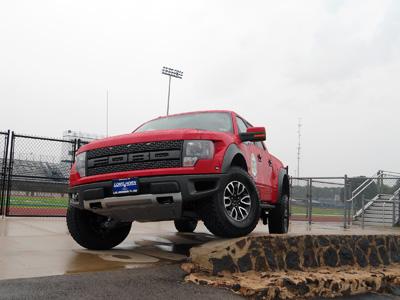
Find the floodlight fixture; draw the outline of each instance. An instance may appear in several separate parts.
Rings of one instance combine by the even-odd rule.
[[[183,72],[179,70],[170,68],[164,66],[162,69],[162,74],[165,75],[169,76],[168,94],[167,107],[167,115],[169,115],[169,109],[170,95],[171,77],[182,79],[183,75]]]
[[[171,76],[177,78],[182,79],[183,75],[183,72],[179,70],[174,69],[167,67],[163,67],[162,72],[162,74],[169,76]]]

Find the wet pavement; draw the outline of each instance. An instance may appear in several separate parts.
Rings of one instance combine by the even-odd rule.
[[[177,233],[172,222],[134,223],[130,234],[124,242],[113,250],[105,251],[91,251],[84,249],[75,243],[69,235],[63,218],[8,218],[0,220],[0,279],[26,278],[99,271],[105,271],[121,269],[131,269],[176,264],[185,260],[189,252],[190,248],[217,239],[207,231],[203,224],[200,222],[194,234],[185,234]],[[323,233],[359,233],[380,234],[384,232],[399,233],[399,229],[388,228],[383,230],[379,228],[362,230],[355,227],[350,230],[343,230],[341,223],[316,223],[310,228],[303,222],[292,222],[290,234]],[[253,235],[268,234],[267,226],[259,224]]]

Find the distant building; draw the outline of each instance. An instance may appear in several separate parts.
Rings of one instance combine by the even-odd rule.
[[[90,142],[95,140],[104,138],[105,136],[100,134],[96,134],[70,130],[67,130],[63,132],[63,140],[73,141],[76,140],[80,140],[81,144],[81,145],[86,144]],[[74,150],[68,144],[64,144],[63,146],[62,153],[63,161],[67,162],[72,161],[73,161],[74,157]]]

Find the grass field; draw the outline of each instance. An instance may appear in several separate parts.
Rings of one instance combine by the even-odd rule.
[[[49,197],[17,196],[11,196],[10,203],[10,207],[29,208],[67,208],[68,204],[68,197]],[[312,215],[329,216],[339,216],[343,215],[343,209],[328,208],[312,207]],[[293,215],[306,215],[306,206],[292,205],[291,209]]]
[[[44,197],[22,196],[13,196],[13,194],[10,198],[10,207],[33,208],[67,208],[68,204],[68,198],[66,197]]]
[[[339,216],[343,215],[343,209],[337,208],[339,209],[333,208],[328,208],[312,207],[312,215],[329,216]],[[291,207],[292,211],[292,215],[306,215],[306,206],[292,205]]]

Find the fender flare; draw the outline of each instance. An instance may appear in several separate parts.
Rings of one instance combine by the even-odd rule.
[[[280,202],[283,194],[284,189],[287,188],[288,197],[290,197],[290,185],[289,180],[288,169],[286,168],[282,168],[279,170],[278,185],[278,202]],[[285,180],[286,177],[287,183]],[[287,185],[287,187],[283,186],[286,185]]]
[[[230,144],[225,152],[221,170],[223,172],[221,173],[226,173],[230,167],[233,160],[236,155],[238,154],[242,156],[245,161],[245,157],[239,148],[236,144]]]

